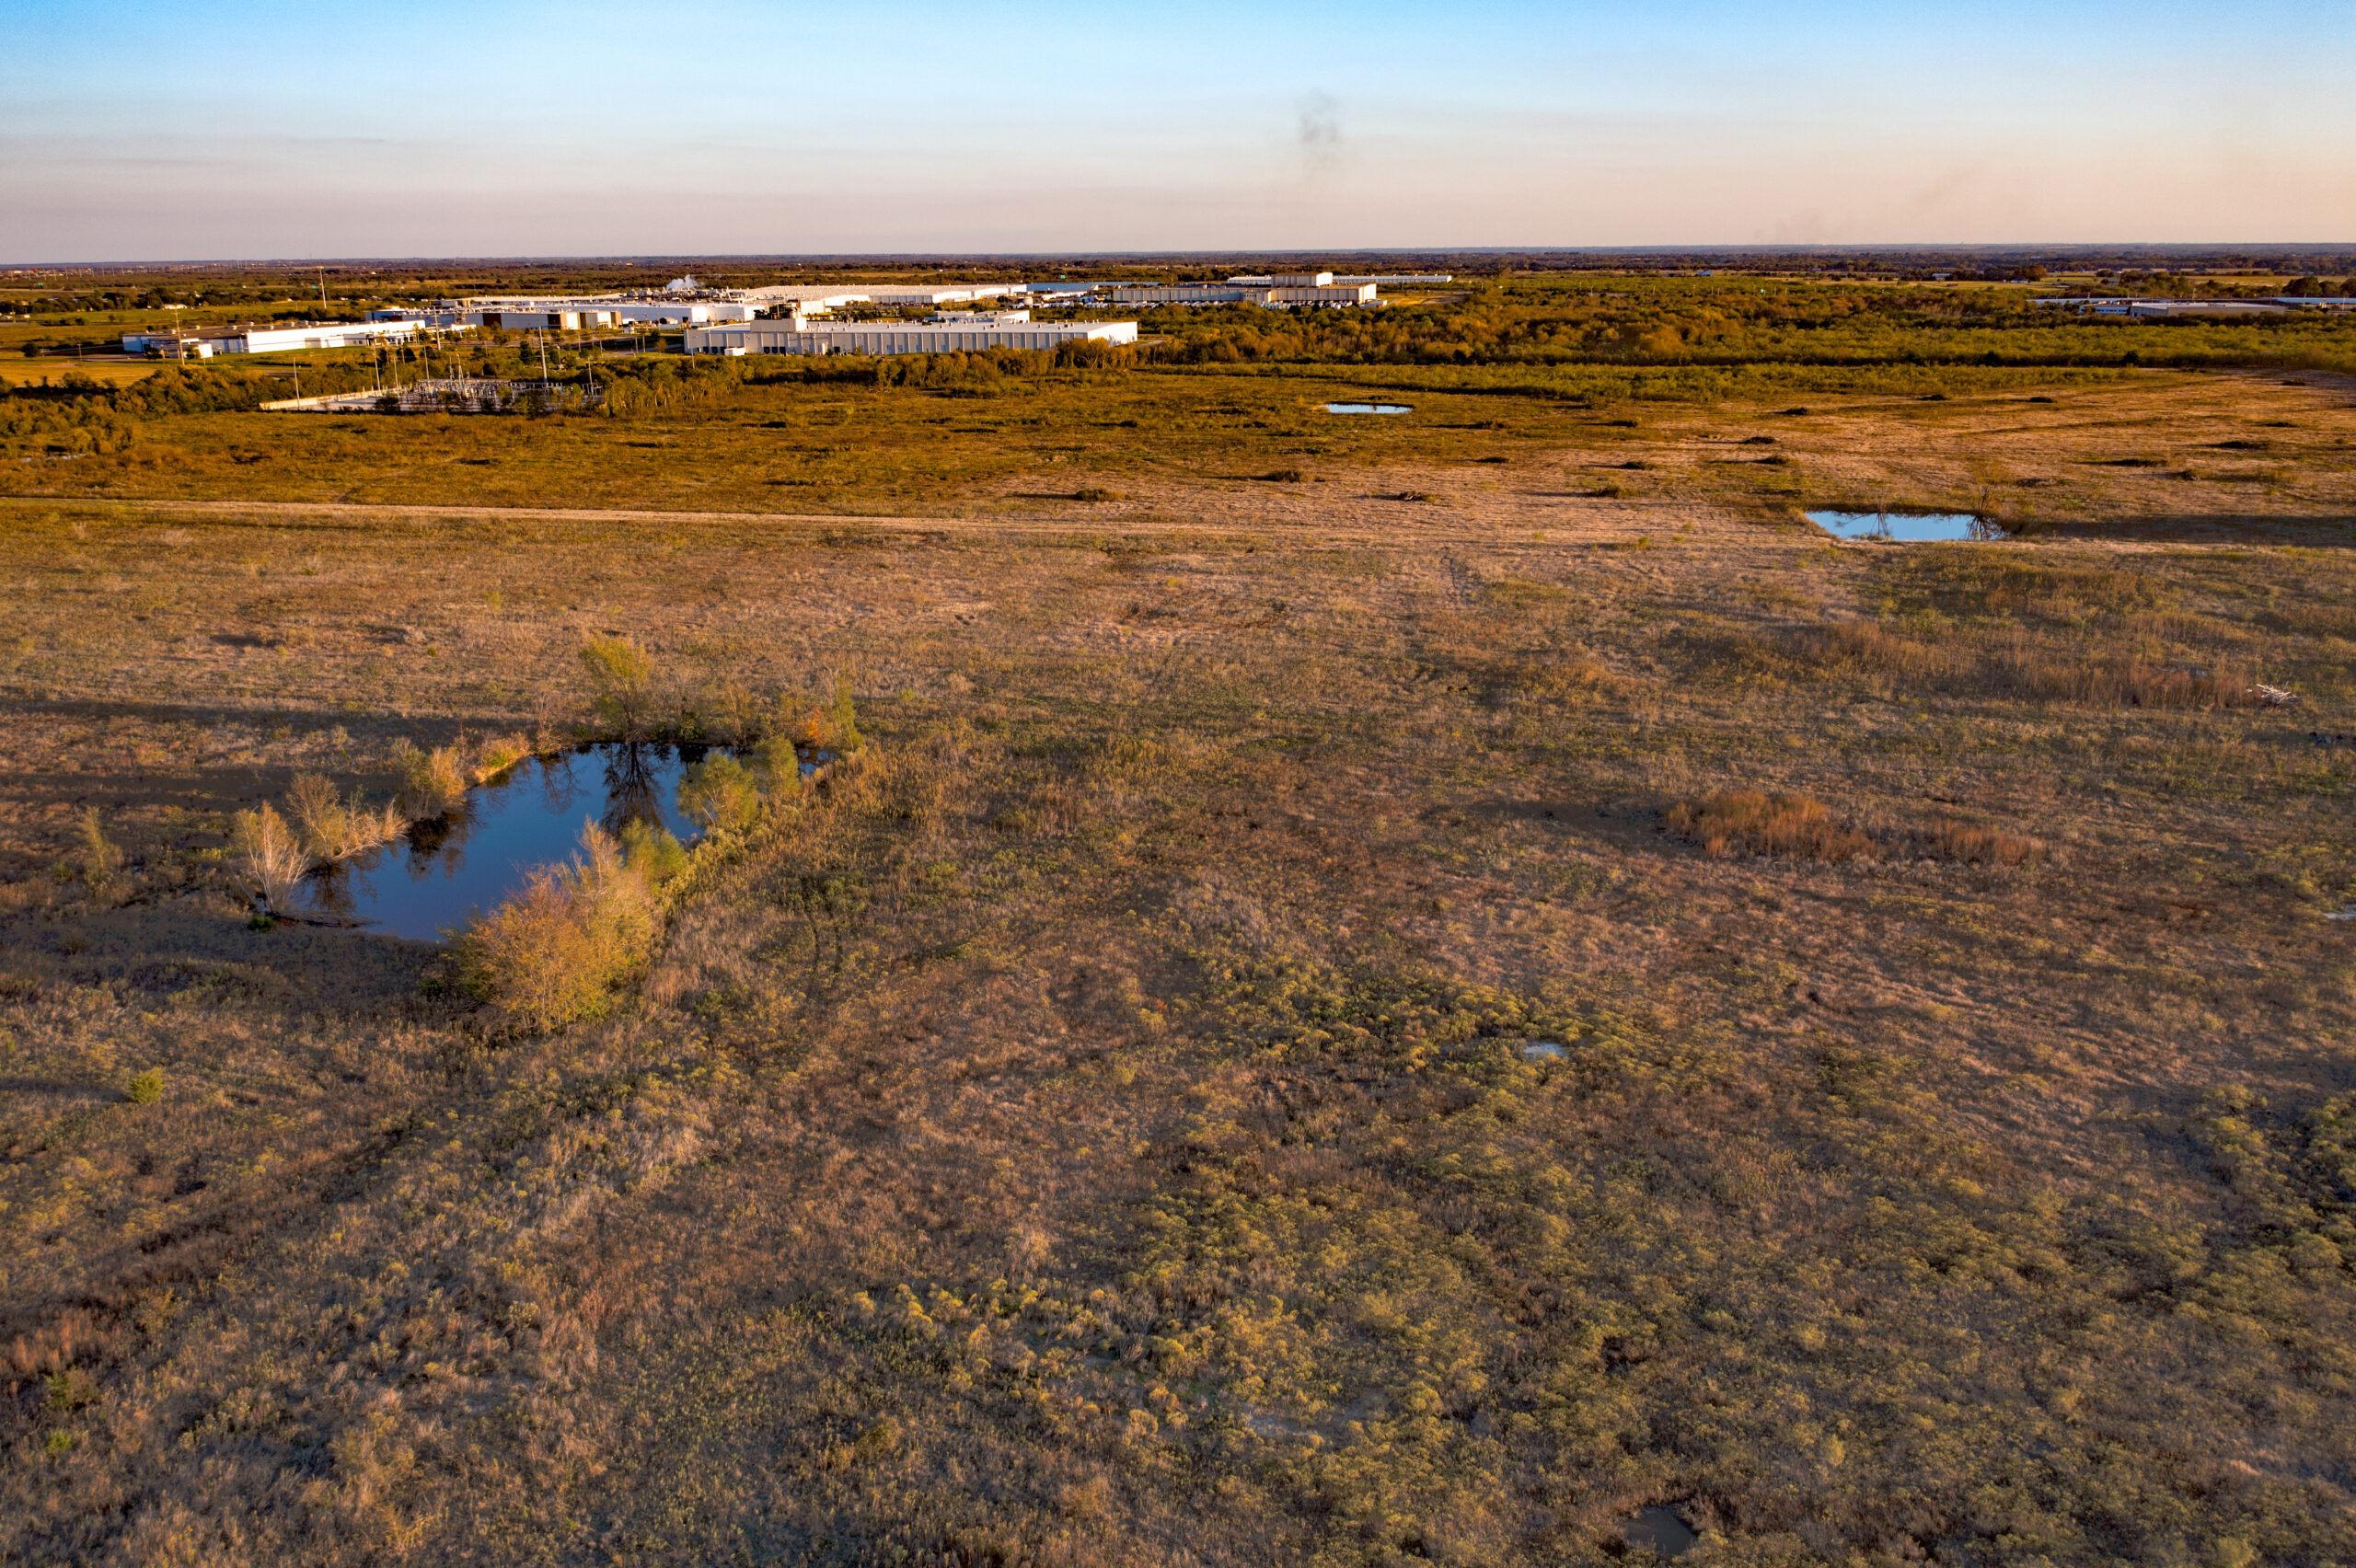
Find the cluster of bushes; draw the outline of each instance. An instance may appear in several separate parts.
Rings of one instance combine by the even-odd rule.
[[[687,770],[678,789],[678,807],[704,836],[694,852],[656,822],[632,821],[618,838],[592,825],[572,861],[534,870],[517,894],[459,936],[456,951],[460,985],[511,1029],[537,1033],[600,1016],[643,967],[659,929],[664,895],[707,845],[726,851],[776,811],[797,804],[805,790],[799,740],[815,749],[849,754],[863,744],[847,684],[826,703],[724,689],[682,705],[664,686],[645,651],[625,638],[599,638],[582,650],[596,719],[591,733],[623,741],[722,739],[736,750],[712,750]],[[358,856],[457,809],[470,786],[491,779],[537,749],[520,733],[429,750],[404,740],[394,746],[394,789],[383,799],[341,793],[321,775],[299,775],[282,801],[237,815],[233,846],[268,915],[283,916],[299,884],[316,867]]]
[[[581,854],[566,865],[535,870],[521,891],[468,929],[457,945],[461,983],[469,995],[493,1005],[513,1028],[538,1033],[606,1014],[616,993],[643,967],[658,928],[659,905],[647,855],[632,857],[599,828],[584,826]],[[683,859],[678,845],[665,835],[671,851]]]
[[[608,363],[597,370],[603,398],[599,410],[609,417],[627,417],[710,406],[731,397],[747,379],[744,360],[704,356],[642,356]]]
[[[626,741],[656,740],[708,744],[743,749],[795,742],[814,748],[847,754],[863,745],[849,681],[837,680],[831,695],[823,699],[795,691],[758,693],[734,682],[692,682],[659,671],[649,651],[626,637],[593,637],[583,643],[580,655],[590,690],[594,733],[597,738]]]
[[[1246,307],[1209,311],[1156,310],[1144,322],[1164,340],[1140,352],[1146,363],[1192,364],[1234,363],[1572,365],[1591,363],[1733,365],[1769,363],[1854,366],[1965,364],[2081,367],[2129,365],[2356,365],[2356,323],[2317,314],[2245,321],[2082,317],[2037,307],[2020,292],[1896,288],[1870,290],[1785,280],[1632,278],[1600,281],[1528,280],[1492,285],[1460,305],[1279,314]]]
[[[0,392],[0,443],[59,453],[109,455],[129,451],[143,440],[141,421],[176,415],[258,409],[263,401],[288,395],[287,384],[265,375],[200,366],[169,364],[136,382],[110,388],[79,371],[66,371],[58,385],[18,385]],[[304,368],[304,392],[313,395],[354,391],[373,384],[371,368],[361,363],[339,363]]]
[[[142,432],[133,414],[146,410],[110,395],[101,384],[79,370],[66,371],[57,386],[26,385],[0,391],[0,441],[60,453],[110,455],[127,450],[138,443]]]
[[[718,740],[734,750],[711,750],[687,771],[678,788],[678,807],[704,836],[692,851],[656,822],[633,821],[617,839],[592,825],[572,861],[532,872],[523,890],[462,934],[457,947],[461,985],[510,1029],[540,1033],[601,1016],[643,969],[659,931],[666,888],[675,888],[700,853],[725,853],[772,815],[799,804],[805,785],[797,744],[847,754],[863,744],[847,683],[825,704],[779,695],[762,698],[736,686],[688,693],[663,680],[646,650],[627,638],[600,637],[584,643],[581,657],[590,687],[596,732],[611,740]]]
[[[393,750],[397,783],[387,799],[372,801],[357,790],[342,796],[323,775],[297,774],[280,807],[269,802],[236,816],[232,831],[233,846],[267,913],[280,916],[288,909],[294,890],[315,867],[348,859],[403,836],[414,824],[440,820],[459,805],[469,784],[486,781],[534,752],[534,744],[518,733],[491,738],[469,747],[422,748],[403,738]]]
[[[715,750],[689,769],[678,788],[679,807],[705,834],[692,851],[658,824],[641,820],[629,823],[618,840],[594,825],[584,827],[579,854],[565,864],[533,870],[522,890],[464,932],[456,944],[460,983],[469,997],[488,1005],[503,1026],[523,1032],[547,1032],[606,1015],[617,997],[645,968],[661,928],[665,889],[677,885],[700,853],[725,852],[773,812],[791,808],[803,792],[799,758],[790,739],[778,735],[755,746],[745,759]]]

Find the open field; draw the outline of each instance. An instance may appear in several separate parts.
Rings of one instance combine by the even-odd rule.
[[[1713,1562],[2328,1564],[2356,1554],[2356,386],[2327,372],[1939,368],[1941,395],[1835,379],[1750,398],[1451,387],[1450,366],[1205,363],[928,387],[779,381],[626,419],[278,419],[225,409],[152,418],[121,451],[12,463],[0,503],[0,1559],[29,1562],[1562,1563],[1603,1562],[1638,1507],[1675,1505]],[[814,795],[699,865],[641,979],[610,1017],[548,1036],[503,1035],[457,993],[442,948],[249,919],[228,824],[306,770],[383,796],[397,744],[586,723],[583,640],[618,633],[648,649],[665,703],[852,688],[869,744]],[[1836,547],[1796,519],[1804,505],[1975,509],[2025,530],[2004,546]],[[1416,406],[1408,419],[1334,420],[1310,404],[1380,386]]]
[[[1404,367],[1300,374],[1205,366],[1095,374],[989,388],[865,387],[796,381],[733,386],[724,401],[626,420],[261,416],[235,411],[173,416],[167,435],[98,455],[24,453],[15,466],[13,496],[693,511],[971,514],[994,505],[1022,513],[1092,485],[1125,492],[1088,515],[1109,520],[1149,514],[1169,486],[1199,506],[1207,482],[1255,516],[1271,504],[1262,489],[1295,490],[1315,514],[1362,502],[1404,470],[1440,467],[1450,502],[1521,511],[1613,491],[1621,499],[1770,508],[1849,503],[1977,508],[2009,523],[2064,525],[2333,513],[2356,478],[2356,436],[2346,415],[2356,378],[2324,373],[2107,374],[2085,383],[1946,371],[1938,398],[1822,390],[1701,403],[1629,396],[1593,406],[1523,392],[1450,389],[1444,375]],[[1317,405],[1376,394],[1413,402],[1413,419],[1328,416]]]

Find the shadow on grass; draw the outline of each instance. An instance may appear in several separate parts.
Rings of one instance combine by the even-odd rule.
[[[2212,513],[2165,514],[2128,519],[2029,524],[2020,528],[2020,536],[2029,540],[2221,544],[2337,548],[2356,548],[2356,510],[2341,515],[2290,518]]]

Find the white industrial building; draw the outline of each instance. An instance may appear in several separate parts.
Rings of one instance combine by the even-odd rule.
[[[2146,317],[2200,315],[2214,316],[2267,316],[2287,314],[2288,305],[2269,300],[2141,299],[2119,297],[2066,297],[2034,298],[2034,306],[2074,310],[2082,314]]]
[[[1024,311],[970,314],[921,322],[814,323],[800,317],[688,329],[683,347],[690,353],[746,353],[887,355],[1009,349],[1052,350],[1075,341],[1092,340],[1116,345],[1134,343],[1138,336],[1137,322],[1032,322]]]
[[[964,303],[1024,292],[1021,283],[991,283],[956,286],[910,286],[871,284],[858,285],[866,300],[879,306],[896,307],[918,306],[934,307],[944,305]]]
[[[125,334],[121,342],[126,353],[159,352],[168,356],[207,358],[219,354],[240,354],[342,348],[406,340],[427,331],[467,330],[463,325],[442,325],[413,319],[372,319],[361,322],[310,323],[273,328],[245,327],[211,329],[191,329]]]
[[[459,321],[489,329],[574,329],[584,327],[634,324],[669,325],[751,320],[759,313],[756,306],[731,299],[640,296],[477,296],[459,300],[448,310]]]
[[[1248,287],[1213,283],[1114,285],[1102,291],[1103,298],[1115,305],[1148,306],[1207,306],[1231,304],[1271,305],[1273,290],[1268,286]]]
[[[803,315],[817,314],[852,305],[869,303],[872,297],[865,292],[836,289],[824,285],[776,285],[735,292],[733,297],[758,312],[783,307]]]
[[[1126,282],[1059,280],[1051,282],[1031,282],[1021,285],[1022,291],[1032,296],[1048,296],[1068,299],[1120,287],[1140,285]]]
[[[1230,283],[1246,286],[1267,286],[1288,283],[1325,286],[1446,284],[1453,281],[1451,273],[1342,275],[1325,272],[1308,274],[1249,275],[1230,278]]]
[[[1186,283],[1115,286],[1103,292],[1112,304],[1140,306],[1198,306],[1242,304],[1270,307],[1348,307],[1380,306],[1375,284],[1343,285],[1292,280],[1331,278],[1330,274],[1280,275],[1276,282],[1257,284]]]
[[[1290,284],[1280,279],[1269,291],[1274,305],[1280,306],[1352,307],[1379,306],[1378,290],[1373,283],[1346,283],[1336,281],[1322,284]]]

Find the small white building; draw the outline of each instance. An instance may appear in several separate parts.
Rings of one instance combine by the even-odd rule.
[[[1093,340],[1114,345],[1135,343],[1138,334],[1137,322],[1032,322],[1025,312],[1011,312],[1020,319],[945,319],[924,322],[814,323],[799,317],[688,329],[684,346],[690,353],[744,354],[747,353],[888,355],[1009,349],[1054,350],[1072,341]]]

